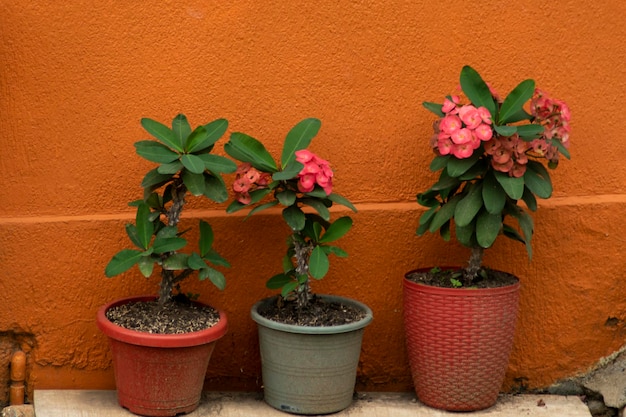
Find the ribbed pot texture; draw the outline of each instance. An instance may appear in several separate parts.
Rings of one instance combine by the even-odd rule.
[[[372,321],[372,311],[364,304],[346,298],[333,296],[319,296],[330,301],[338,301],[355,306],[366,312],[366,317],[358,322],[340,326],[318,327],[309,327],[290,325],[274,322],[259,315],[259,308],[274,301],[275,297],[262,300],[253,306],[251,316],[258,325],[265,402],[276,409],[295,414],[329,414],[347,408],[352,402],[364,328]]]
[[[417,397],[422,403],[435,408],[453,411],[473,411],[487,408],[495,404],[504,379],[513,342],[519,299],[519,283],[505,287],[484,289],[440,288],[416,283],[404,278],[404,319],[407,348],[413,381]],[[417,271],[429,271],[430,268]]]
[[[225,314],[220,311],[220,321],[210,329],[178,335],[157,335],[125,329],[110,322],[105,315],[106,311],[112,307],[129,302],[154,300],[155,296],[126,297],[103,306],[97,313],[97,324],[101,331],[109,337],[119,404],[134,413],[145,416],[172,416],[193,411],[198,406],[209,361],[217,340],[227,332],[227,320]]]

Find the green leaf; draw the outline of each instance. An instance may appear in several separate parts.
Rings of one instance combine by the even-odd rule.
[[[520,137],[525,140],[531,140],[539,137],[546,130],[543,126],[535,124],[528,124],[526,125],[521,125],[517,126],[517,132]]]
[[[175,174],[182,170],[184,168],[183,165],[180,160],[176,160],[176,161],[170,163],[166,163],[162,164],[158,167],[157,168],[157,172],[160,174]]]
[[[438,207],[439,206],[433,206],[428,210],[423,213],[422,214],[419,219],[419,225],[429,224],[430,222],[433,218],[437,211]]]
[[[479,158],[478,153],[474,153],[470,157],[465,159],[449,158],[447,165],[447,173],[452,177],[458,177],[468,171],[472,166],[478,162]]]
[[[128,236],[132,243],[140,249],[144,250],[146,249],[140,239],[137,230],[136,226],[132,224],[127,224],[125,228]]]
[[[494,130],[499,134],[506,137],[509,137],[513,135],[517,132],[517,126],[503,125],[494,125]]]
[[[457,195],[451,199],[441,207],[434,216],[431,222],[428,230],[432,233],[439,229],[447,222],[449,222],[450,218],[454,215],[456,206],[460,200],[461,196]]]
[[[446,168],[441,172],[439,180],[431,187],[431,190],[436,191],[442,190],[453,187],[461,183],[457,178],[452,177],[448,173]]]
[[[316,246],[311,253],[309,260],[309,272],[313,278],[318,279],[322,279],[327,273],[329,269],[329,261],[328,257],[325,253],[320,246]]]
[[[307,148],[313,139],[317,134],[321,126],[320,120],[313,118],[309,118],[301,121],[292,128],[287,135],[285,140],[281,157],[281,165],[284,167],[288,166],[295,158],[295,152]]]
[[[187,240],[183,238],[178,237],[170,238],[164,238],[157,236],[153,244],[153,249],[154,253],[161,254],[168,252],[176,251],[183,248],[187,244]]]
[[[476,238],[479,245],[484,248],[488,248],[492,246],[501,230],[502,226],[502,215],[498,214],[492,214],[486,211],[483,211],[478,215],[476,223]]]
[[[272,202],[265,203],[255,207],[248,213],[247,217],[248,217],[263,210],[276,206],[279,203],[276,201],[270,201]]]
[[[283,286],[281,293],[282,297],[287,298],[291,292],[292,292],[301,285],[297,282],[290,282]]]
[[[550,177],[548,172],[541,163],[534,161],[528,161],[526,172],[524,174],[523,179],[527,188],[534,194],[539,197],[545,199],[550,197],[552,193],[552,186]]]
[[[304,166],[303,164],[297,161],[293,160],[287,166],[283,166],[282,170],[277,172],[272,175],[272,179],[276,181],[289,180],[296,177],[301,170]]]
[[[333,254],[339,257],[344,258],[348,257],[348,254],[342,249],[338,247],[329,245],[323,245],[325,246],[320,246],[324,251],[327,255],[332,254]]]
[[[327,196],[327,199],[333,202],[344,206],[350,209],[354,212],[358,212],[356,208],[349,200],[344,197],[340,195],[335,193],[331,193],[331,194]]]
[[[353,222],[351,218],[347,216],[344,216],[334,221],[327,229],[319,241],[321,243],[329,243],[337,240],[345,235],[349,231],[352,226]]]
[[[325,204],[321,201],[317,199],[311,198],[302,198],[300,201],[304,204],[309,206],[315,209],[320,216],[325,220],[330,220],[330,213],[328,209]]]
[[[203,174],[193,173],[188,170],[184,170],[182,176],[183,181],[188,190],[195,196],[203,195],[205,191],[205,179]]]
[[[454,216],[455,223],[460,226],[467,226],[474,218],[483,206],[483,199],[482,194],[483,184],[479,182],[471,185],[469,187],[468,193],[463,197],[455,207]]]
[[[202,258],[201,256],[194,252],[192,252],[187,261],[187,266],[192,269],[195,270],[200,270],[204,268],[208,268],[206,263]]]
[[[193,153],[202,152],[214,144],[225,132],[228,126],[228,122],[224,119],[219,119],[204,126],[198,126],[190,136],[186,148],[188,152]]]
[[[522,196],[524,191],[524,178],[522,177],[518,178],[510,176],[504,173],[498,171],[494,172],[494,176],[509,197],[515,200],[519,200]]]
[[[458,180],[463,181],[468,181],[477,179],[484,176],[487,170],[488,170],[487,165],[485,161],[481,159],[469,169],[464,173],[458,176]]]
[[[509,123],[515,123],[524,120],[531,120],[532,116],[523,109],[520,109],[519,111],[513,114],[509,117]]]
[[[154,260],[152,257],[148,256],[142,256],[140,260],[138,262],[138,268],[143,276],[147,278],[148,278],[152,275],[154,267]]]
[[[206,169],[213,173],[217,174],[222,173],[232,173],[236,171],[237,165],[231,160],[227,158],[217,155],[209,154],[200,154],[195,155],[202,160],[204,164]]]
[[[531,98],[534,93],[535,87],[535,81],[531,79],[528,79],[523,81],[511,91],[502,104],[499,111],[498,124],[504,124],[509,123],[522,109],[524,104]]]
[[[436,156],[431,162],[429,167],[430,171],[435,172],[443,168],[447,165],[448,161],[451,157],[450,155],[446,155],[444,156]]]
[[[520,227],[524,236],[523,242],[525,243],[529,259],[532,259],[532,250],[531,241],[534,230],[534,223],[532,217],[525,212],[522,208],[512,203],[507,205],[506,209],[508,214],[509,214],[517,220]]]
[[[205,165],[203,160],[197,156],[192,154],[186,154],[182,156],[180,160],[185,168],[189,171],[195,174],[202,174],[205,169]]]
[[[209,173],[205,172],[203,176],[205,185],[203,194],[206,197],[218,203],[225,202],[228,198],[228,191],[224,182],[221,176],[216,176]]]
[[[164,260],[162,267],[167,270],[183,270],[188,268],[187,262],[189,257],[189,254],[179,253],[172,254]]]
[[[212,228],[209,223],[203,220],[199,220],[199,229],[200,233],[199,244],[200,255],[203,257],[210,251],[214,241],[214,234]]]
[[[142,181],[141,186],[145,189],[152,190],[157,188],[163,185],[172,179],[173,176],[169,174],[162,174],[157,171],[157,168],[156,168],[149,171],[145,176]]]
[[[231,267],[230,263],[225,259],[218,253],[214,250],[212,249],[209,251],[204,255],[203,254],[203,259],[207,261],[216,266]]]
[[[266,283],[266,288],[274,290],[279,289],[286,285],[287,284],[292,282],[292,280],[291,276],[290,276],[283,273],[272,276]]]
[[[143,203],[137,206],[136,219],[136,226],[137,236],[138,240],[141,244],[142,249],[146,249],[149,247],[152,235],[154,232],[154,227],[152,223],[149,218],[151,213],[150,209],[147,204]]]
[[[467,247],[471,247],[475,246],[475,239],[476,221],[472,221],[471,223],[465,226],[458,226],[457,224],[455,229],[457,240],[463,245]]]
[[[282,211],[282,215],[286,222],[293,231],[299,231],[303,229],[305,225],[305,216],[301,209],[295,205],[286,208]]]
[[[280,203],[284,206],[289,206],[293,205],[296,201],[297,196],[295,192],[291,190],[286,190],[275,194],[277,195],[276,196],[276,197]]]
[[[178,235],[178,231],[176,226],[166,226],[159,230],[157,234],[157,237],[166,238],[170,238],[177,237]]]
[[[484,205],[487,211],[492,214],[500,214],[504,208],[506,201],[506,194],[504,190],[491,172],[485,176],[483,183],[482,194]]]
[[[143,252],[138,250],[124,249],[116,254],[110,261],[107,265],[105,269],[105,273],[107,277],[111,277],[122,273],[126,271],[132,267],[139,262],[142,257]]]
[[[439,229],[440,234],[444,241],[449,241],[451,237],[451,223],[449,219],[447,222],[442,225]]]
[[[224,150],[232,157],[243,162],[249,162],[256,168],[265,172],[276,172],[278,169],[274,160],[261,142],[243,133],[236,132],[231,134],[230,140],[224,146]]]
[[[536,211],[537,209],[537,201],[533,193],[526,187],[525,186],[524,192],[522,196],[522,199],[525,203],[528,208],[532,211]]]
[[[168,147],[182,154],[183,150],[182,142],[179,142],[173,131],[168,127],[154,120],[147,118],[141,119],[141,123],[145,130],[162,143]]]
[[[439,117],[444,117],[444,114],[442,110],[443,105],[431,102],[423,102],[422,105],[428,110],[432,112],[438,116]]]
[[[225,289],[226,285],[226,280],[224,276],[221,272],[216,270],[212,268],[207,267],[202,270],[203,271],[207,271],[209,280],[220,290],[222,291]]]
[[[149,161],[159,163],[169,163],[178,159],[180,155],[172,150],[168,147],[160,143],[153,141],[146,140],[144,141],[139,141],[134,144],[138,155]]]
[[[557,147],[560,153],[569,160],[570,158],[571,160],[569,151],[565,147],[560,140],[554,139],[549,142],[554,146]]]
[[[525,241],[519,233],[515,229],[508,225],[507,224],[503,224],[503,235],[510,239],[515,240],[522,243],[525,243]]]
[[[180,143],[184,148],[188,138],[191,133],[191,128],[189,122],[184,114],[179,114],[172,120],[172,130],[176,139],[177,143]]]
[[[460,79],[460,83],[463,91],[466,95],[476,107],[486,107],[492,116],[493,121],[496,117],[496,106],[488,86],[477,72],[471,66],[464,66],[461,72]]]

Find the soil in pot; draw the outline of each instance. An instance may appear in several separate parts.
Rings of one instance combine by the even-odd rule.
[[[212,307],[192,303],[186,296],[177,296],[170,302],[160,305],[157,300],[149,301],[132,302],[112,307],[106,312],[106,316],[109,321],[126,329],[155,334],[180,334],[197,331],[204,330],[213,326],[219,321],[219,312]]]
[[[353,306],[338,302],[331,302],[314,295],[307,306],[300,308],[295,301],[286,300],[281,297],[277,297],[275,302],[267,305],[257,311],[261,316],[270,320],[281,323],[293,325],[314,327],[327,326],[338,326],[360,321],[366,316],[366,312]]]
[[[477,277],[469,287],[458,285],[462,282],[461,269],[445,268],[434,268],[428,271],[419,270],[410,272],[405,276],[409,280],[417,283],[444,288],[497,288],[515,284],[518,280],[515,276],[502,271],[494,270],[482,267]]]

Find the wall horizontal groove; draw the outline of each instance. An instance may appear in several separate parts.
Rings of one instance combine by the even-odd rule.
[[[62,223],[77,222],[112,221],[124,220],[133,221],[135,214],[132,210],[124,213],[106,214],[78,215],[64,216],[28,216],[0,217],[0,225]],[[562,197],[554,197],[548,200],[537,200],[540,207],[555,207],[578,206],[605,204],[626,204],[626,194],[603,194],[605,195]],[[382,203],[354,203],[359,212],[376,211],[406,211],[423,210],[416,202],[384,202]],[[249,211],[245,210],[230,214],[218,209],[191,209],[184,211],[184,218],[210,218],[233,217],[245,217]],[[281,208],[271,208],[254,215],[254,217],[280,215]],[[358,215],[347,208],[335,205],[330,211],[340,213],[344,212]]]

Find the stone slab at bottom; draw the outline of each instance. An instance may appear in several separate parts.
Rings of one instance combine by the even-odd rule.
[[[36,390],[34,394],[35,417],[126,417],[135,415],[117,405],[116,391],[80,390]],[[501,397],[495,406],[486,410],[470,413],[471,417],[510,417],[514,416],[535,417],[591,417],[588,407],[576,396],[531,395],[510,396],[506,395]],[[430,417],[458,416],[466,413],[455,413],[436,410],[419,403],[412,393],[368,393],[360,393],[357,400],[348,409],[332,415],[338,417]],[[274,409],[264,403],[260,393],[225,393],[205,392],[198,409],[185,416],[192,417],[251,417],[284,417],[290,415]]]

